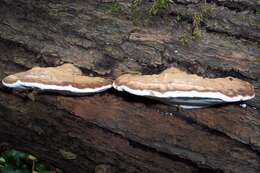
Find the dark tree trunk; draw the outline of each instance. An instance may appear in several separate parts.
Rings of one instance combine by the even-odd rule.
[[[217,0],[211,1],[210,9],[202,19],[202,38],[195,40],[191,39],[192,19],[194,13],[206,7],[204,1],[196,0],[177,0],[164,12],[152,17],[147,16],[144,12],[132,13],[128,10],[129,1],[125,0],[120,1],[122,12],[111,13],[111,1],[80,0],[74,1],[64,0],[60,1],[40,0],[0,0],[0,77],[28,69],[35,66],[56,66],[68,61],[79,67],[87,74],[114,78],[125,72],[139,71],[145,74],[156,73],[170,66],[176,66],[189,72],[211,77],[227,76],[229,75],[249,81],[255,86],[256,98],[247,103],[247,108],[241,108],[239,104],[192,110],[181,110],[150,100],[114,91],[83,97],[69,97],[44,93],[36,95],[34,100],[29,99],[31,93],[18,93],[0,86],[0,147],[1,151],[13,147],[33,153],[44,161],[69,172],[92,172],[108,167],[110,172],[129,173],[140,172],[155,173],[174,172],[178,173],[209,172],[260,173],[260,118],[259,114],[260,104],[260,31],[259,0],[239,0],[234,2],[230,0]],[[184,45],[181,39],[185,31],[188,43]],[[151,2],[144,2],[141,8],[146,9]]]

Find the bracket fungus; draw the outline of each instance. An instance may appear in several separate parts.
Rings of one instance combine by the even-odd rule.
[[[101,92],[108,89],[112,87],[112,82],[111,80],[99,77],[94,77],[84,76],[80,69],[71,64],[66,64],[56,67],[46,67],[48,68],[35,67],[25,72],[16,73],[16,74],[8,76],[2,80],[3,85],[10,88],[20,89],[35,88],[42,90],[55,91],[60,93],[80,95],[85,95],[87,94]]]
[[[157,75],[143,75],[125,74],[116,79],[113,84],[114,88],[120,91],[125,91],[135,95],[148,97],[168,103],[179,105],[180,107],[187,108],[197,108],[204,107],[212,105],[221,104],[229,102],[234,102],[245,101],[254,98],[255,95],[253,86],[249,83],[236,78],[231,77],[219,78],[204,78],[200,76],[193,74],[189,74],[176,68],[169,68]]]

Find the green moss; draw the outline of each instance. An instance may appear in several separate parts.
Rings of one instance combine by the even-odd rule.
[[[207,18],[208,14],[213,8],[213,6],[206,4],[202,6],[198,11],[194,12],[192,16],[193,24],[192,36],[196,39],[198,39],[202,37],[201,24],[201,23],[203,20],[203,19]]]
[[[193,19],[193,27],[192,36],[193,36],[198,39],[199,38],[203,37],[202,36],[201,26],[201,22],[203,17],[202,13],[198,12],[195,12],[192,17]]]
[[[260,56],[259,56],[255,58],[256,63],[259,64],[260,64]]]
[[[178,22],[182,20],[182,17],[179,15],[177,15],[176,19]]]
[[[212,11],[214,8],[215,7],[211,4],[206,4],[202,6],[199,11],[201,12],[204,17],[207,17],[210,11]]]
[[[260,8],[256,8],[256,14],[260,14]]]
[[[152,4],[150,7],[146,8],[142,8],[142,3],[145,1],[141,0],[132,0],[130,7],[130,10],[132,14],[132,20],[134,24],[136,24],[140,23],[140,21],[143,23],[148,20],[150,16],[154,16],[158,14],[159,10],[160,11],[166,10],[169,7],[172,2],[172,0],[152,0]],[[188,35],[187,33],[181,34],[178,38],[181,42],[185,44],[191,40],[198,39],[202,37],[201,24],[203,20],[205,20],[208,15],[208,14],[213,8],[213,6],[209,4],[206,4],[202,6],[197,11],[192,14],[192,26],[191,37],[190,35],[188,40]],[[117,13],[123,10],[122,9],[120,3],[116,0],[114,0],[111,7],[111,12],[116,13]],[[180,15],[178,15],[176,19],[178,21],[182,20]],[[148,15],[148,18],[146,14],[146,13],[148,9],[149,17]]]
[[[192,29],[191,34],[189,34],[185,32],[178,36],[178,41],[183,45],[187,45],[190,41],[195,40],[202,38],[201,24],[203,20],[205,20],[207,18],[208,14],[213,8],[213,6],[211,5],[205,4],[197,11],[192,14]],[[180,19],[177,15],[177,20]]]
[[[141,21],[142,15],[139,9],[141,5],[142,1],[143,0],[133,0],[130,6],[131,16],[131,18],[134,24],[136,25],[140,22],[138,21]]]
[[[132,13],[136,13],[138,9],[139,5],[140,6],[142,2],[142,0],[133,0],[131,4],[130,9]]]
[[[42,163],[34,156],[28,153],[27,153],[13,149],[1,153],[0,158],[0,172],[3,173],[54,173],[52,172],[62,173],[62,171],[57,169],[53,169],[47,166]]]
[[[178,36],[178,41],[183,45],[187,45],[193,38],[191,35],[185,32],[183,33],[182,34]]]
[[[122,11],[122,8],[120,4],[117,0],[114,0],[112,3],[111,8],[111,12],[114,13],[118,13]]]
[[[152,16],[157,14],[160,10],[164,10],[167,9],[172,1],[170,0],[154,0],[153,4],[152,5],[149,10],[149,14]]]
[[[173,0],[153,0],[153,2],[151,6],[148,11],[149,15],[152,16],[157,15],[158,12],[163,10],[167,9],[172,1]],[[138,10],[141,5],[143,1],[144,0],[133,0],[131,4],[130,8],[132,12],[133,13],[134,13]]]

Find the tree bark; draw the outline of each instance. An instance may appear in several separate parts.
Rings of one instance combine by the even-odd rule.
[[[185,31],[191,38],[191,33],[194,13],[205,8],[205,2],[198,0],[175,0],[166,11],[160,13],[156,16],[150,17],[144,12],[152,2],[145,1],[140,8],[144,10],[135,14],[129,11],[130,1],[125,0],[119,1],[123,11],[111,13],[111,1],[69,0],[56,1],[30,0],[0,0],[0,78],[13,73],[23,71],[36,66],[56,66],[66,62],[72,63],[82,69],[85,74],[115,78],[122,73],[137,71],[147,74],[157,73],[168,67],[174,66],[190,72],[209,77],[222,77],[230,75],[250,82],[255,86],[256,98],[248,102],[245,109],[238,104],[190,110],[183,110],[157,102],[112,90],[105,93],[81,97],[71,97],[54,94],[42,93],[35,96],[35,100],[30,100],[30,93],[12,91],[0,86],[0,150],[12,147],[30,152],[39,157],[45,162],[69,172],[97,172],[101,170],[130,173],[139,172],[160,173],[174,172],[178,173],[209,172],[215,173],[224,172],[244,173],[245,172],[256,173],[260,171],[260,82],[259,78],[260,72],[260,18],[256,11],[260,8],[257,0],[240,0],[236,1],[222,0],[210,1],[211,8],[201,22],[202,38],[196,40],[188,38],[188,44],[183,44],[179,39]]]

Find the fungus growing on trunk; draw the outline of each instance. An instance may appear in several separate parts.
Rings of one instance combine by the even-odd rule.
[[[221,104],[229,102],[236,102],[243,101],[251,99],[255,96],[253,86],[247,82],[236,78],[231,77],[219,78],[204,78],[194,74],[189,74],[176,68],[170,68],[157,75],[140,75],[126,74],[121,76],[114,81],[113,86],[116,89],[120,91],[125,91],[135,95],[148,97],[165,102],[175,104],[185,108],[196,108],[208,106],[217,104]]]
[[[74,94],[78,94],[83,95],[87,94],[100,92],[108,89],[112,87],[112,80],[106,79],[99,77],[89,77],[83,75],[80,69],[71,64],[66,64],[56,67],[46,67],[48,68],[35,67],[25,72],[16,73],[16,74],[8,76],[2,80],[3,85],[10,88],[20,89],[35,88],[42,90],[54,91],[62,93]]]

